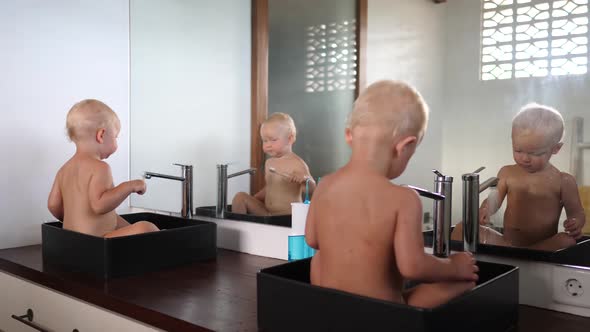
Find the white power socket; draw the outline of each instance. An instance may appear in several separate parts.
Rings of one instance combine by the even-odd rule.
[[[553,269],[553,300],[559,303],[577,306],[581,307],[590,308],[590,269],[562,266],[555,266]]]

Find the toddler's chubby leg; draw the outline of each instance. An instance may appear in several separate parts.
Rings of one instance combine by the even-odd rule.
[[[545,240],[536,243],[528,248],[538,250],[551,251],[555,251],[561,249],[570,247],[576,245],[576,240],[565,232],[561,232]]]
[[[123,227],[110,232],[104,235],[105,238],[119,237],[124,236],[139,234],[151,232],[159,231],[158,227],[152,223],[147,221],[139,221],[124,227]]]
[[[269,216],[270,212],[266,208],[263,202],[248,194],[244,192],[238,192],[234,197],[232,201],[232,212],[242,214],[251,214],[261,216]]]
[[[408,305],[424,308],[433,308],[443,304],[465,292],[475,287],[475,282],[470,282],[467,281],[463,282],[444,282],[425,284],[421,284],[404,292],[404,297]]]

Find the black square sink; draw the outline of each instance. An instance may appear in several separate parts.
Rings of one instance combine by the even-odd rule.
[[[553,251],[538,250],[525,248],[501,246],[486,244],[478,244],[477,253],[481,254],[508,257],[508,258],[528,260],[552,263],[590,267],[590,236],[584,236],[577,240],[577,244],[574,246]],[[424,242],[426,247],[432,247],[433,237],[433,231],[425,231],[423,234]],[[452,251],[463,251],[463,242],[459,241],[451,240],[450,247]]]
[[[44,264],[73,272],[83,272],[105,279],[139,274],[191,263],[203,260],[215,259],[217,250],[216,243],[216,223],[182,218],[151,213],[135,213],[121,216],[129,222],[149,221],[155,224],[162,231],[114,238],[106,238],[98,237],[63,229],[61,222],[50,222],[42,224],[42,248]]]
[[[230,204],[227,211],[225,211],[225,215],[224,219],[229,219],[239,221],[243,221],[259,223],[277,226],[291,227],[291,215],[262,216],[258,216],[246,214],[241,214],[230,212],[231,208]],[[203,216],[215,218],[215,214],[216,206],[204,206],[196,208],[195,214],[199,216]]]
[[[435,331],[471,332],[476,331],[508,331],[516,326],[518,318],[518,268],[513,266],[477,261],[480,269],[478,284],[475,288],[436,308],[426,309],[357,295],[332,289],[311,285],[309,280],[310,258],[263,269],[257,275],[258,315],[258,327],[264,331],[394,331],[414,332]]]

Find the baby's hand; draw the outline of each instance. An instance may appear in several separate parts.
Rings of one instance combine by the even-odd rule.
[[[584,225],[583,221],[577,218],[569,218],[564,221],[564,227],[566,232],[571,236],[576,239],[580,238],[582,235],[582,229]]]
[[[307,176],[301,176],[293,174],[291,174],[288,180],[293,183],[301,184],[305,184],[309,177]]]
[[[472,254],[465,252],[451,254],[449,258],[454,266],[456,271],[456,275],[457,279],[461,280],[472,281],[477,281],[478,277],[477,273],[479,269],[475,263],[475,259]]]
[[[485,225],[489,224],[490,220],[489,212],[488,202],[486,198],[482,203],[479,209],[479,224],[481,225]]]
[[[147,189],[145,181],[143,179],[140,179],[136,180],[130,181],[131,183],[133,192],[138,193],[136,194],[143,195],[146,191]]]

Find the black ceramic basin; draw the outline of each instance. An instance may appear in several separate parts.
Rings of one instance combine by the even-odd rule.
[[[261,330],[268,331],[395,331],[413,332],[434,331],[472,332],[477,331],[506,331],[515,327],[518,319],[518,268],[507,265],[483,262],[477,262],[480,269],[478,284],[475,288],[444,304],[432,309],[427,309],[374,299],[336,290],[311,285],[309,281],[310,258],[260,270],[257,276],[258,306],[258,325]]]
[[[226,210],[224,219],[229,219],[239,221],[243,221],[259,223],[272,225],[277,226],[291,227],[291,215],[264,216],[259,216],[244,214],[240,214],[227,211]],[[195,212],[197,216],[205,216],[215,218],[215,206],[204,206],[202,207],[198,207]],[[228,206],[228,210],[232,209],[230,204],[230,206]]]
[[[560,249],[556,251],[547,251],[513,247],[500,246],[485,244],[479,244],[477,252],[481,254],[500,256],[519,259],[538,261],[561,264],[590,267],[590,237],[584,236],[578,240],[576,245],[568,248]],[[424,242],[426,247],[432,247],[433,234],[432,230],[423,232]],[[463,251],[463,242],[452,240],[450,246],[452,251]]]
[[[186,219],[152,213],[136,213],[121,216],[131,223],[144,220],[152,222],[163,230],[156,232],[107,239],[62,229],[62,222],[51,222],[42,224],[42,247],[44,264],[74,272],[81,272],[91,274],[100,278],[108,278],[140,274],[146,272],[177,266],[203,260],[214,259],[216,255],[216,223],[190,219]]]

